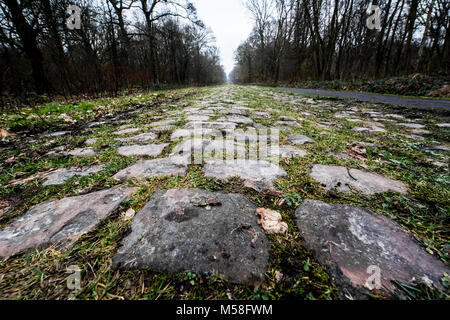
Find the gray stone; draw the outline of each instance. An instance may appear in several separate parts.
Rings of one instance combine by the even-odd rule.
[[[397,125],[401,126],[414,129],[421,129],[425,128],[425,126],[420,124],[408,123],[400,123]]]
[[[341,298],[365,299],[371,295],[371,284],[369,278],[375,271],[369,267],[374,266],[380,268],[380,281],[381,287],[377,293],[381,292],[388,297],[393,297],[392,293],[396,288],[392,280],[413,284],[413,278],[418,282],[431,283],[439,289],[443,289],[440,280],[445,272],[450,274],[450,269],[436,258],[429,254],[400,226],[386,217],[377,214],[367,209],[355,206],[336,204],[328,204],[320,201],[306,200],[295,212],[297,226],[304,241],[302,243],[308,250],[312,251],[319,262],[325,266],[340,289]]]
[[[120,138],[116,139],[117,141],[124,142],[125,142],[146,143],[150,141],[155,140],[157,137],[158,136],[154,133],[144,133],[142,134],[127,138]]]
[[[450,128],[450,123],[438,123],[440,124],[437,124],[435,125],[441,128]]]
[[[142,210],[137,213],[132,223],[132,233],[125,238],[124,243],[113,259],[113,269],[149,269],[171,273],[192,272],[202,276],[213,276],[217,274],[234,283],[253,285],[261,284],[264,280],[269,258],[269,243],[263,231],[257,223],[255,205],[242,195],[236,194],[227,194],[196,189],[177,189],[157,192]]]
[[[87,176],[94,173],[97,173],[103,169],[103,165],[98,165],[90,167],[74,168],[63,169],[57,170],[48,174],[43,177],[45,181],[42,186],[63,185],[69,180],[75,177],[82,177]]]
[[[333,127],[329,125],[321,124],[314,124],[315,127],[322,129],[328,129],[326,130],[330,129],[333,129]]]
[[[211,137],[215,136],[216,137],[223,136],[223,132],[227,132],[225,130],[211,129],[206,129],[206,128],[201,130],[187,129],[179,129],[173,132],[171,136],[171,140],[177,140],[181,138],[185,138],[190,137],[194,138],[195,137],[199,138],[204,137]]]
[[[188,155],[194,155],[194,154],[201,157],[203,153],[204,148],[207,146],[210,141],[202,138],[193,138],[195,139],[191,139],[183,140],[182,142],[175,146],[172,152],[172,155],[183,154]]]
[[[279,152],[281,157],[284,158],[303,157],[305,157],[307,154],[308,153],[304,150],[291,146],[286,145],[279,148]]]
[[[352,129],[354,131],[361,132],[365,132],[382,133],[386,133],[387,131],[383,128],[382,128],[378,125],[372,125],[368,127],[356,127]]]
[[[120,130],[114,133],[117,135],[123,135],[137,132],[143,130],[139,128],[129,128],[127,129]]]
[[[246,149],[245,145],[237,143],[232,140],[224,139],[219,139],[210,141],[204,149],[204,156],[205,160],[209,160],[213,159],[218,160],[223,160],[224,156],[228,156],[233,155],[233,160],[236,156],[236,158],[240,158],[245,159],[248,153],[247,149]]]
[[[163,176],[184,176],[188,171],[186,159],[179,157],[170,157],[168,158],[164,158],[152,160],[140,161],[133,165],[125,169],[118,172],[118,173],[112,177],[117,180],[122,181],[129,179],[143,179],[156,177]]]
[[[387,192],[398,192],[404,194],[408,194],[408,187],[402,182],[398,181],[376,174],[346,167],[319,165],[314,165],[310,173],[311,177],[320,183],[324,187],[329,190],[333,190],[335,189],[340,192],[350,192],[352,188],[365,194],[369,195]]]
[[[187,117],[186,120],[189,121],[207,121],[211,118],[209,116],[199,115],[194,115]]]
[[[270,118],[270,114],[266,112],[255,111],[250,113],[252,114],[250,115],[258,116],[266,118]]]
[[[293,127],[283,126],[276,126],[269,128],[273,130],[274,129],[275,129],[279,131],[292,131],[293,129]]]
[[[360,119],[348,118],[344,119],[349,122],[364,122]]]
[[[294,121],[277,121],[276,123],[282,126],[295,127],[301,127],[301,126],[298,122]]]
[[[77,157],[92,157],[97,155],[97,154],[93,148],[89,147],[85,148],[78,148],[64,153],[67,155]]]
[[[91,145],[95,144],[98,140],[97,138],[92,138],[85,141],[86,146],[87,145]]]
[[[175,120],[171,119],[173,120],[167,120],[156,122],[151,123],[150,126],[151,127],[155,127],[162,126],[171,125],[179,121],[177,119]]]
[[[421,134],[427,135],[431,134],[431,132],[427,130],[421,129],[411,129],[413,130],[409,130],[409,132],[415,135],[423,135]]]
[[[430,151],[446,152],[450,151],[450,147],[445,145],[436,145],[434,146],[428,146],[423,149]]]
[[[376,147],[377,145],[373,143],[368,142],[364,142],[358,141],[354,143],[359,144],[363,146],[370,147]]]
[[[239,124],[253,124],[253,120],[247,117],[241,116],[228,116],[230,117],[221,118],[216,121],[221,122],[229,122]]]
[[[287,174],[283,169],[267,161],[261,160],[252,160],[236,159],[238,160],[214,161],[207,161],[204,167],[204,172],[206,177],[210,177],[221,180],[227,180],[236,177],[238,177],[244,180],[245,186],[260,191],[264,191],[275,190],[273,183],[276,179],[286,176]]]
[[[107,124],[107,122],[105,121],[101,121],[99,122],[92,122],[87,124],[86,127],[88,128],[92,128]]]
[[[207,129],[228,130],[232,130],[236,128],[236,123],[226,122],[190,122],[186,124],[184,128],[187,129],[194,129],[198,128],[203,129]]]
[[[289,116],[280,116],[280,118],[279,116],[280,120],[287,121],[296,121],[298,120],[294,118]]]
[[[220,114],[233,115],[237,115],[246,116],[247,114],[244,110],[228,109],[224,110],[220,110],[219,112]]]
[[[22,253],[28,252],[34,249],[46,248],[53,245],[60,249],[64,249],[68,248],[82,235],[92,230],[105,218],[118,208],[122,202],[130,197],[136,189],[135,188],[115,187],[114,188],[79,196],[47,201],[35,206],[8,225],[0,229],[0,257],[5,258]]]
[[[72,133],[70,132],[72,131],[58,131],[60,132],[55,132],[43,135],[43,137],[57,137],[64,136]]]
[[[291,135],[293,136],[289,136],[287,140],[291,143],[296,145],[315,144],[316,142],[310,138],[306,136],[302,135]]]
[[[139,156],[157,157],[161,155],[165,147],[166,147],[170,144],[152,144],[148,145],[137,145],[120,147],[118,150],[119,155],[128,157]]]
[[[168,125],[164,126],[160,126],[152,128],[153,131],[157,132],[161,132],[170,131],[176,128],[176,126],[171,125]]]
[[[408,135],[400,134],[400,135],[409,139],[421,141],[425,141],[425,138],[421,136],[417,135]]]

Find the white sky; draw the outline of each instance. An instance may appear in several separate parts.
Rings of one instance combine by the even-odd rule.
[[[217,45],[221,54],[221,61],[226,71],[227,75],[231,72],[234,66],[234,52],[243,41],[245,41],[251,32],[253,24],[247,9],[244,7],[243,0],[191,0],[197,9],[198,17],[204,22],[206,26],[211,28],[216,39]]]

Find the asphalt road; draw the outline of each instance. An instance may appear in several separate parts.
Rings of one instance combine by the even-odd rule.
[[[289,88],[279,88],[279,89],[291,91],[305,94],[329,97],[334,97],[346,99],[354,99],[365,102],[380,103],[395,106],[408,107],[425,110],[443,110],[450,111],[450,100],[436,99],[412,98],[396,96],[392,96],[379,94],[370,94],[339,91],[322,90]]]

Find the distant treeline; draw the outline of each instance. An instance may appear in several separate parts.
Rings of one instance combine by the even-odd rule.
[[[93,94],[104,92],[115,93],[125,88],[162,86],[169,85],[199,85],[220,83],[226,81],[226,76],[220,63],[218,51],[214,44],[214,38],[197,17],[195,8],[189,1],[144,0],[38,0],[0,0],[0,86],[2,95],[31,93],[64,94],[68,95],[84,93]],[[75,11],[68,11],[69,5],[75,5],[81,8],[81,18],[80,29],[73,29],[71,25],[67,26],[67,20]]]
[[[254,19],[254,29],[251,35],[238,49],[236,53],[237,66],[230,76],[234,82],[244,83],[261,82],[297,82],[301,80],[320,80],[351,79],[364,77],[377,78],[416,73],[435,74],[450,74],[450,1],[446,0],[267,0],[247,0],[246,4]],[[375,15],[376,11],[368,10],[373,5],[378,6],[380,15]],[[374,17],[379,17],[377,29],[373,28]]]

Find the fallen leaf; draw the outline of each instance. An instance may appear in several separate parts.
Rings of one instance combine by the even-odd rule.
[[[3,129],[0,129],[0,136],[1,140],[5,140],[8,137],[12,137],[16,135],[14,134],[12,134]]]
[[[365,147],[361,145],[356,143],[357,144],[353,144],[351,148],[347,150],[347,154],[354,158],[359,160],[363,160],[367,159],[367,151]]]
[[[279,271],[277,270],[275,275],[275,279],[278,281],[281,281],[284,275]]]
[[[287,233],[288,225],[282,221],[282,217],[280,213],[276,211],[268,209],[262,208],[257,208],[257,214],[261,217],[258,222],[266,232],[270,234],[281,233]]]
[[[125,212],[122,215],[123,220],[128,221],[132,219],[135,215],[135,210],[131,208],[129,209]]]
[[[0,217],[4,215],[4,214],[8,212],[11,206],[11,203],[7,201],[1,200],[0,201]]]
[[[51,169],[49,170],[44,172],[40,172],[33,175],[27,178],[21,179],[17,179],[13,180],[8,183],[8,186],[22,185],[34,180],[34,179],[38,178],[42,178],[49,174],[50,173],[60,169]]]

